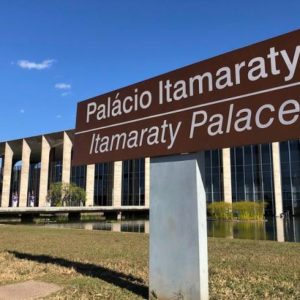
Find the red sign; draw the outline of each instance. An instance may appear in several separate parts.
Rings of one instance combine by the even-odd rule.
[[[264,143],[299,138],[300,122],[300,29],[293,32],[203,61],[159,76],[85,101],[78,103],[73,163],[77,165],[138,158],[167,155],[250,144]]]

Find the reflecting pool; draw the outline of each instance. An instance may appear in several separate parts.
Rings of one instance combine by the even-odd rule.
[[[278,218],[271,218],[264,221],[236,221],[232,222],[228,221],[216,221],[210,220],[207,222],[208,234],[209,237],[218,237],[236,239],[270,240],[282,242],[286,241],[289,242],[300,242],[300,217],[291,217],[286,219]],[[89,222],[65,223],[52,223],[43,225],[43,226],[55,228],[71,228],[91,230],[101,230],[121,232],[128,232],[149,233],[149,220],[140,220],[138,221],[131,221],[109,222],[105,221]]]

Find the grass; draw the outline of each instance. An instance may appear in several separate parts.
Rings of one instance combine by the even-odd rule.
[[[147,297],[148,289],[148,235],[144,234],[106,232],[102,231],[90,231],[66,229],[54,229],[30,226],[18,226],[0,225],[0,285],[32,279],[37,279],[62,285],[65,289],[45,299],[143,299]],[[292,243],[280,243],[268,241],[233,240],[227,239],[209,239],[209,279],[210,299],[300,299],[300,244]]]

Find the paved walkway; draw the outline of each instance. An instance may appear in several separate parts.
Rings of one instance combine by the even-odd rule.
[[[62,289],[63,288],[57,285],[38,281],[31,280],[25,282],[13,284],[2,286],[0,286],[0,300],[30,300],[48,296],[49,295]]]

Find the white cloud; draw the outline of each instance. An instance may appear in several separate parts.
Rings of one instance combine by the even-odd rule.
[[[55,86],[56,89],[65,90],[70,90],[72,86],[70,85],[72,84],[64,83],[56,83]]]
[[[23,114],[25,113],[25,110],[24,109],[20,109],[20,113]]]
[[[27,69],[32,70],[30,69],[41,70],[50,68],[55,61],[54,59],[48,59],[46,60],[45,60],[40,63],[38,63],[26,60],[19,60],[17,63],[18,66],[23,69]]]
[[[63,117],[59,114],[55,116],[57,117],[55,118],[58,118],[59,119]]]
[[[64,97],[69,95],[71,93],[69,92],[64,92],[60,95]]]

